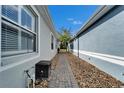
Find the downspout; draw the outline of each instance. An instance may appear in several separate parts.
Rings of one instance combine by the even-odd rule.
[[[78,39],[78,58],[79,56],[79,37]]]

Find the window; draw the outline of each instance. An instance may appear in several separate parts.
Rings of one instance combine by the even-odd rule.
[[[57,50],[58,46],[58,40],[56,38],[56,46],[55,44]]]
[[[73,49],[74,46],[72,41],[70,44],[70,49]]]
[[[7,51],[14,51],[18,50],[18,30],[14,28],[2,23],[2,41],[1,39],[2,43],[1,45],[2,51],[2,52]]]
[[[31,52],[35,51],[34,46],[35,41],[35,37],[32,33],[28,34],[29,33],[22,32],[21,35],[22,39],[21,37],[21,41],[22,45],[21,43],[21,49],[26,52]]]
[[[1,44],[2,57],[7,56],[9,56],[17,54],[26,53],[35,52],[36,50],[36,39],[37,35],[36,31],[32,31],[36,29],[35,28],[33,24],[35,18],[35,14],[34,16],[33,14],[28,8],[24,7],[15,6],[7,5],[3,5],[2,8],[2,13],[1,34],[2,35]],[[20,12],[18,11],[21,10]],[[33,28],[35,29],[32,29]]]
[[[15,22],[18,22],[18,6],[4,5],[2,7],[2,15],[10,19]]]
[[[51,48],[53,51],[54,47],[54,38],[52,34],[51,36]]]
[[[32,30],[32,22],[33,24],[32,19],[31,15],[30,15],[23,9],[21,9],[21,17],[22,17],[21,21],[21,25],[28,29]]]

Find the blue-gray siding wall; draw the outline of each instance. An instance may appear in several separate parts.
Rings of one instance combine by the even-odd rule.
[[[124,57],[124,6],[117,6],[114,8],[103,17],[95,23],[91,27],[87,29],[88,30],[81,35],[80,34],[79,41],[79,50],[87,51],[92,52],[104,54],[114,55],[115,56]],[[124,67],[119,65],[115,64],[92,57],[87,56],[80,53],[79,56],[81,58],[86,60],[92,64],[96,66],[100,69],[110,74],[120,80],[124,82],[124,76],[122,76],[122,73],[124,73]],[[77,46],[75,44],[78,44],[74,42],[74,49],[77,50]],[[89,59],[90,57],[90,61]]]
[[[74,49],[77,50],[78,50],[78,38],[73,41],[74,43],[73,42],[74,46]],[[78,56],[78,53],[72,52],[77,56]]]
[[[88,29],[87,33],[86,33],[82,36],[79,38],[80,44],[80,49],[83,50],[95,52],[109,54],[119,56],[124,56],[124,27],[124,6],[121,6],[116,8],[105,16],[98,22],[92,26],[92,27]]]

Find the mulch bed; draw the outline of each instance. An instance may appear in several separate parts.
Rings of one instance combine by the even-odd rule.
[[[106,73],[100,70],[94,66],[83,60],[82,60],[75,56],[70,53],[66,53],[67,57],[70,62],[70,65],[71,67],[76,80],[77,80],[79,87],[84,88],[118,88],[122,86],[123,84],[119,81],[114,78]]]

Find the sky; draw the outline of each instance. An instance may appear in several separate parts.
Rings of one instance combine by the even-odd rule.
[[[98,5],[77,5],[79,6],[73,5],[49,5],[48,7],[50,15],[52,19],[55,29],[60,32],[62,27],[69,29],[71,29],[71,32],[73,35],[77,33],[81,27],[82,26],[84,25],[86,21],[90,18],[99,7]]]

